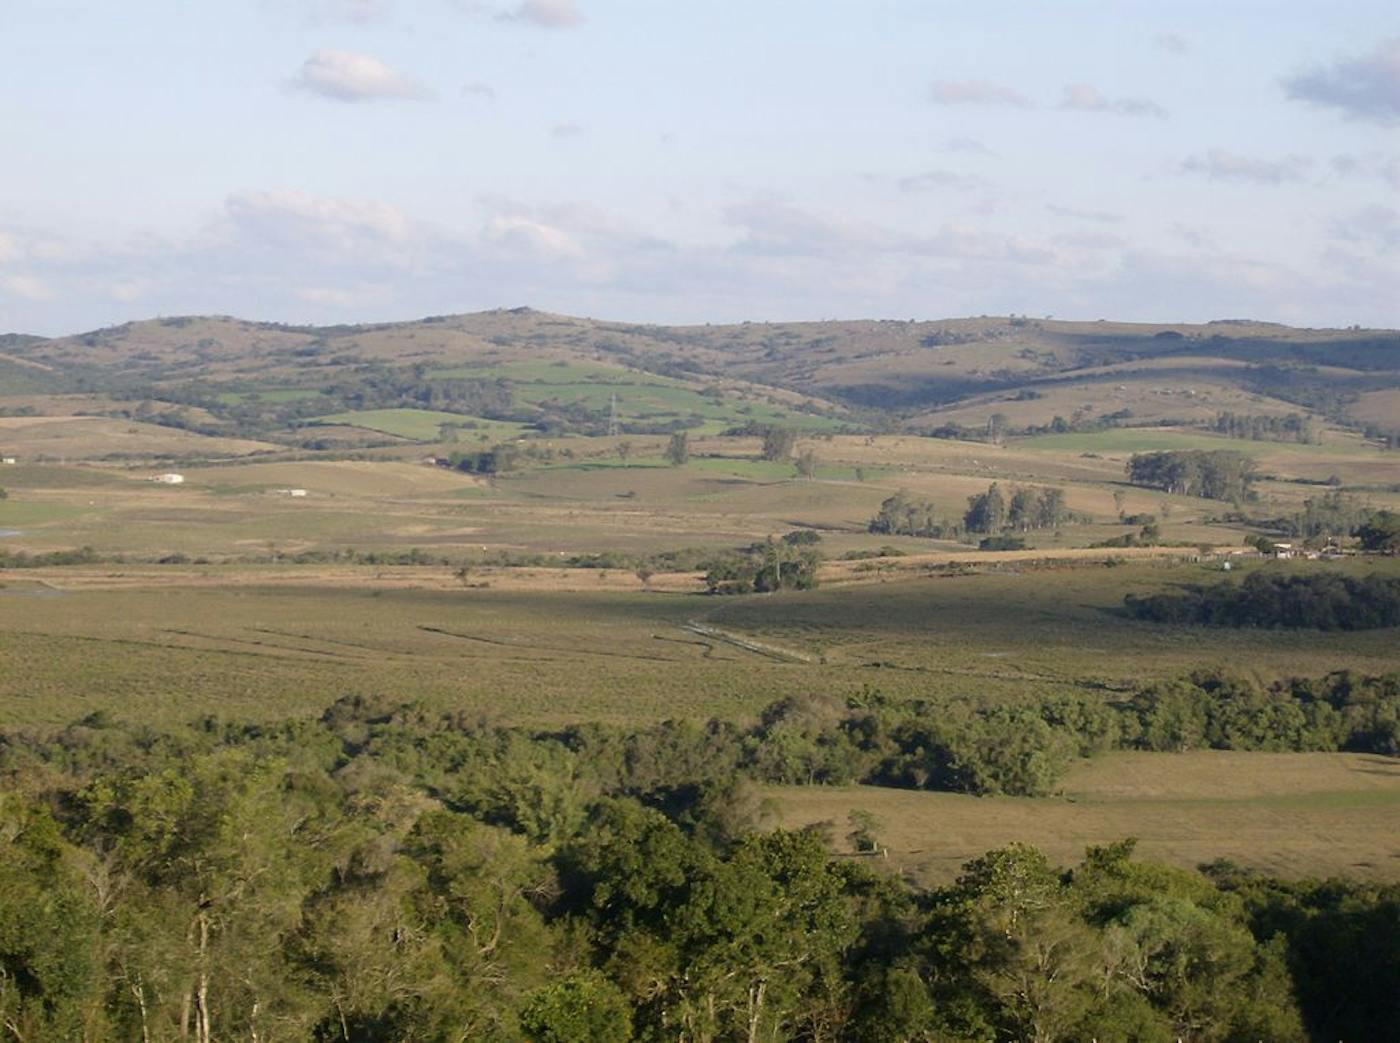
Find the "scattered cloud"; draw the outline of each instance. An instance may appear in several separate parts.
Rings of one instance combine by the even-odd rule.
[[[1372,204],[1361,208],[1334,221],[1332,227],[1333,234],[1339,238],[1350,242],[1364,244],[1384,252],[1400,249],[1400,213],[1394,209],[1380,204]]]
[[[308,19],[314,22],[329,23],[333,22],[364,23],[380,20],[387,17],[391,13],[395,0],[301,0]]]
[[[1379,42],[1369,53],[1357,57],[1341,59],[1285,78],[1284,86],[1290,98],[1341,110],[1346,116],[1387,124],[1400,122],[1400,36]]]
[[[970,175],[948,170],[932,170],[901,178],[896,182],[901,191],[915,193],[945,189],[964,190],[980,188],[987,185],[986,179],[975,175]]]
[[[367,303],[390,302],[394,295],[391,287],[378,284],[356,284],[352,286],[308,286],[295,288],[292,292],[296,299],[307,303],[339,310],[353,310],[363,308]]]
[[[1003,106],[1026,108],[1032,104],[1026,96],[1010,87],[983,80],[959,80],[955,81],[935,81],[930,88],[930,99],[937,104]]]
[[[1182,55],[1188,53],[1190,49],[1190,45],[1186,38],[1179,34],[1172,32],[1161,32],[1154,37],[1154,43],[1161,49],[1175,55]]]
[[[498,96],[497,90],[489,84],[477,80],[463,85],[461,92],[463,96],[482,98],[488,100],[495,100]]]
[[[1084,83],[1075,83],[1064,86],[1060,107],[1067,110],[1106,113],[1128,116],[1148,116],[1162,118],[1168,114],[1160,105],[1147,99],[1127,98],[1112,99],[1105,96],[1094,86]]]
[[[1106,224],[1111,223],[1119,223],[1124,219],[1122,214],[1106,211],[1090,209],[1084,209],[1048,203],[1046,208],[1050,213],[1075,220]]]
[[[426,91],[419,85],[401,75],[378,59],[366,54],[336,50],[320,50],[310,56],[292,83],[293,88],[342,102],[353,103],[384,99],[408,99],[426,97]]]
[[[499,215],[488,219],[483,228],[483,237],[489,243],[506,249],[511,252],[547,259],[569,259],[583,257],[584,250],[580,243],[562,228],[520,215]]]
[[[1377,153],[1370,153],[1362,155],[1342,154],[1334,156],[1331,161],[1331,166],[1334,172],[1343,177],[1373,178],[1385,181],[1391,188],[1400,189],[1400,155],[1385,155]]]
[[[551,136],[557,139],[565,139],[579,136],[584,132],[584,128],[580,125],[575,123],[560,123],[551,127],[550,132]]]
[[[947,139],[942,146],[942,151],[954,153],[963,153],[988,157],[993,157],[998,154],[991,149],[978,139],[964,136],[960,136]]]
[[[0,274],[0,293],[31,302],[45,302],[55,299],[55,292],[44,280],[32,275],[15,273],[13,274]]]
[[[415,247],[416,228],[403,211],[385,203],[328,198],[295,191],[246,191],[230,194],[225,203],[225,217],[242,243],[279,250],[310,251],[346,257],[371,255],[386,260],[401,259]]]
[[[580,23],[584,17],[575,0],[524,0],[519,6],[503,16],[509,20],[523,22],[547,28],[570,28]]]
[[[1255,158],[1213,148],[1207,154],[1188,157],[1180,166],[1185,173],[1203,176],[1213,181],[1229,181],[1267,185],[1275,185],[1303,180],[1311,162],[1304,157],[1292,155],[1275,160]]]

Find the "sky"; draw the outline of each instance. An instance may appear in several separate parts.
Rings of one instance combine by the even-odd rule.
[[[1180,322],[1249,317],[1306,326],[1400,326],[1400,7],[1388,2],[1293,0],[1057,0],[170,0],[0,0],[0,331],[61,335],[151,316],[213,313],[302,324],[378,321],[519,306],[622,321],[681,323],[998,315]]]

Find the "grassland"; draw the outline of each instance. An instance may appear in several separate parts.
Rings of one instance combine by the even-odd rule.
[[[1008,703],[1060,692],[1113,700],[1145,681],[1218,665],[1266,680],[1349,668],[1373,673],[1400,669],[1396,632],[1255,632],[1157,626],[1122,614],[1122,597],[1221,578],[1219,559],[1181,560],[1199,547],[1239,549],[1254,530],[1225,504],[1126,485],[1123,466],[1134,451],[1220,447],[1250,454],[1264,476],[1246,514],[1278,518],[1333,490],[1369,507],[1400,509],[1400,459],[1342,422],[1386,423],[1399,368],[1389,335],[1247,326],[1174,328],[995,320],[642,328],[526,312],[496,313],[320,331],[219,319],[159,320],[57,341],[18,341],[0,373],[0,453],[20,460],[0,469],[2,549],[34,553],[93,547],[96,565],[0,571],[0,725],[61,725],[96,710],[150,724],[217,714],[263,721],[317,713],[342,694],[387,695],[531,726],[709,717],[748,719],[778,697],[879,690],[897,698],[971,697]],[[1020,801],[866,789],[774,791],[789,824],[843,818],[855,806],[885,817],[891,864],[927,879],[945,879],[960,860],[1013,838],[1038,843],[1068,862],[1088,843],[1138,833],[1147,855],[1185,864],[1224,855],[1282,874],[1338,872],[1396,878],[1397,781],[1391,761],[1335,755],[1121,755],[1077,766],[1060,797]],[[1061,487],[1074,521],[1026,535],[1026,552],[979,553],[974,542],[870,534],[867,524],[887,497],[905,491],[952,520],[991,483]],[[643,557],[679,551],[693,562],[802,528],[818,532],[827,561],[817,591],[735,599],[705,597],[696,571],[637,575]],[[1204,422],[1220,409],[1274,416],[1307,408],[1274,392],[1330,402],[1320,445],[1235,441],[1167,421]],[[450,378],[508,383],[515,423],[414,408],[354,409],[352,404],[428,402],[402,389]],[[1004,444],[921,437],[913,433],[947,421],[975,426],[999,411],[1026,425],[1124,410],[1142,426],[1012,438]],[[817,463],[809,479],[789,461],[762,460],[759,439],[720,433],[749,423],[791,425]],[[483,478],[424,463],[425,457],[518,440],[519,467]],[[688,429],[690,462],[671,467],[664,433],[589,438],[556,430],[597,430],[615,402],[623,429]],[[1119,515],[1154,515],[1171,550],[1093,550],[1093,544],[1138,531]],[[604,554],[624,563],[609,569],[562,568],[569,556]],[[1395,561],[1267,567],[1400,571]],[[546,415],[573,419],[544,433],[522,423]],[[177,487],[145,480],[166,469],[186,475]],[[380,565],[416,550],[421,565]]]
[[[829,821],[835,838],[849,851],[847,816],[855,809],[870,812],[881,822],[875,833],[889,855],[874,860],[926,884],[952,880],[968,859],[1016,840],[1038,846],[1062,866],[1078,862],[1087,847],[1136,836],[1140,856],[1189,868],[1222,857],[1272,875],[1397,879],[1400,869],[1400,761],[1380,756],[1341,754],[1283,754],[1200,751],[1181,754],[1115,753],[1074,767],[1059,796],[1044,798],[978,797],[863,787],[785,787],[768,789],[781,824],[795,828]]]
[[[380,432],[415,441],[436,442],[440,440],[443,424],[463,428],[461,437],[470,440],[474,438],[499,441],[518,438],[525,429],[523,424],[498,421],[446,412],[420,409],[400,408],[345,412],[315,418],[308,423],[354,427]]]
[[[513,723],[551,724],[592,719],[620,721],[751,714],[778,697],[815,691],[850,695],[870,686],[904,698],[967,695],[1012,701],[1057,691],[1115,695],[1148,678],[1169,676],[1197,665],[1224,665],[1266,679],[1349,667],[1374,672],[1398,667],[1393,633],[1292,634],[1158,626],[1125,618],[1118,610],[1123,595],[1202,577],[1195,566],[1147,564],[902,580],[751,599],[723,599],[668,589],[646,590],[637,578],[619,570],[572,571],[572,590],[549,590],[549,582],[497,589],[487,569],[458,580],[449,571],[359,570],[359,581],[314,569],[252,567],[84,570],[6,573],[0,591],[0,721],[68,721],[99,705],[143,721],[215,711],[261,718],[316,712],[345,692],[396,694],[443,708],[471,708]],[[757,654],[686,631],[691,621],[796,654],[790,657]]]

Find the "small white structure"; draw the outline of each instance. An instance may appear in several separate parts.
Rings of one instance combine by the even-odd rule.
[[[0,457],[0,465],[17,465],[17,458],[10,456]]]
[[[309,494],[305,488],[284,488],[275,490],[275,494],[296,498],[304,498]]]
[[[1272,556],[1279,559],[1292,559],[1295,555],[1295,549],[1293,544],[1284,542],[1277,542],[1272,545]]]
[[[164,473],[153,476],[150,480],[154,482],[166,484],[180,484],[184,483],[185,479],[183,475],[178,473]]]

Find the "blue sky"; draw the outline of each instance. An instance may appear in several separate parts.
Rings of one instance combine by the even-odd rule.
[[[5,0],[0,5],[0,329],[57,334],[153,315],[215,312],[282,321],[347,322],[519,306],[626,320],[668,322],[1019,314],[1185,321],[1247,316],[1307,325],[1400,325],[1400,15],[1389,2],[944,3],[933,0],[358,0]]]

